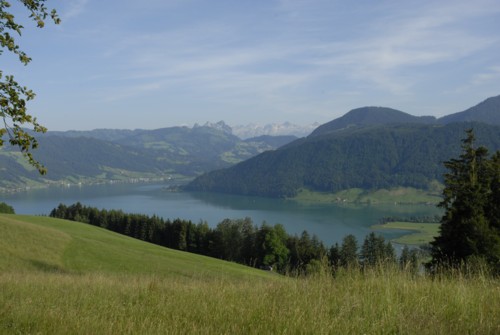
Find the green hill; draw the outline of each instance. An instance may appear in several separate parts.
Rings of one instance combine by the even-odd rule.
[[[211,258],[161,247],[111,232],[107,230],[81,223],[45,217],[0,214],[0,272],[11,271],[34,271],[81,274],[100,273],[156,275],[180,277],[195,277],[201,274],[209,278],[213,277],[246,278],[270,278],[269,273],[240,265]]]
[[[481,276],[445,276],[435,279],[392,270],[338,272],[334,278],[327,271],[305,278],[286,278],[235,264],[163,248],[118,235],[89,225],[44,217],[22,216],[2,214],[0,218],[0,334],[276,334],[320,333],[357,334],[365,333],[442,334],[472,333],[477,334],[495,334],[500,330],[500,292],[497,279]]]
[[[500,126],[494,126],[481,123],[454,123],[447,125],[404,124],[396,125],[386,125],[349,129],[301,139],[272,152],[266,152],[229,168],[208,173],[197,178],[185,187],[189,190],[206,191],[274,197],[295,197],[302,188],[319,192],[336,192],[347,189],[360,188],[365,190],[388,189],[395,187],[411,187],[419,189],[426,189],[441,179],[445,170],[442,162],[459,155],[461,142],[467,128],[473,127],[478,139],[478,144],[486,146],[492,151],[500,149]]]
[[[121,180],[142,177],[160,177],[172,172],[172,165],[165,162],[158,158],[154,153],[92,138],[72,138],[57,136],[43,136],[38,139],[40,146],[35,155],[48,169],[47,175],[42,177],[28,164],[17,148],[8,146],[0,148],[0,187],[11,188],[48,184],[56,182],[78,182],[112,180]]]

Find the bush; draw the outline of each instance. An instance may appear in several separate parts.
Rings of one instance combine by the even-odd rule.
[[[13,207],[3,202],[1,202],[0,205],[0,213],[11,214],[15,214],[15,211]]]

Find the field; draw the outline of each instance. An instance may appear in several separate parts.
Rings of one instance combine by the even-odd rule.
[[[88,225],[43,217],[0,215],[0,334],[183,334],[187,333],[216,334],[295,334],[299,333],[318,334],[385,334],[390,333],[413,334],[500,334],[500,286],[498,280],[479,275],[472,278],[458,275],[435,278],[416,276],[393,269],[381,269],[368,272],[344,271],[333,277],[326,271],[307,278],[290,278],[217,260],[162,248],[128,238]]]
[[[222,274],[229,278],[236,279],[257,277],[270,278],[269,273],[229,262],[225,262],[211,258],[165,248],[114,233],[104,229],[80,223],[38,216],[0,215],[0,271],[36,271],[74,274],[107,273],[124,275],[129,274],[151,275],[171,277],[187,277],[220,278]]]
[[[383,189],[370,191],[354,188],[334,193],[322,192],[317,192],[304,189],[300,190],[297,196],[291,199],[299,202],[334,203],[378,204],[425,204],[434,205],[442,201],[438,191],[432,191],[432,192],[406,187],[400,187],[392,189]]]
[[[372,226],[373,229],[388,229],[408,231],[412,231],[412,233],[402,236],[391,241],[401,244],[417,245],[421,245],[426,244],[432,241],[439,233],[439,223],[425,223],[403,222],[388,222],[388,223],[377,225]]]

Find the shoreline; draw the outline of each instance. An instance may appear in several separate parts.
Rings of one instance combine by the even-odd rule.
[[[20,187],[16,188],[10,188],[0,187],[0,195],[5,194],[15,194],[24,192],[28,192],[32,190],[37,190],[51,188],[66,188],[75,187],[90,186],[101,185],[124,184],[149,183],[163,182],[168,181],[176,181],[184,179],[182,178],[175,179],[170,176],[168,177],[143,177],[123,179],[99,180],[96,179],[92,180],[75,182],[65,181],[53,181],[47,182],[43,184],[37,185]]]

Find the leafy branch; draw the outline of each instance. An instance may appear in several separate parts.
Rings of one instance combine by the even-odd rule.
[[[34,99],[36,95],[33,91],[17,82],[12,75],[4,75],[0,69],[0,116],[3,121],[3,125],[0,129],[0,148],[5,143],[4,136],[8,136],[10,144],[18,147],[29,162],[33,166],[38,170],[41,175],[46,174],[47,170],[42,164],[34,159],[31,151],[39,146],[35,137],[22,126],[30,124],[34,133],[43,133],[47,131],[45,127],[39,124],[36,118],[28,114],[27,106],[27,102]],[[6,50],[18,56],[20,63],[26,65],[32,60],[25,52],[21,50],[14,37],[16,34],[20,36],[24,27],[15,21],[15,17],[12,13],[8,11],[11,6],[10,2],[4,0],[0,0],[0,56]],[[60,19],[55,10],[49,11],[45,5],[46,0],[17,0],[30,12],[29,16],[36,24],[38,28],[43,28],[48,17],[56,24],[60,24]]]

